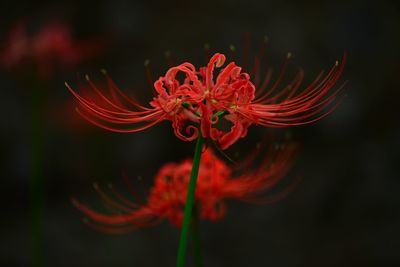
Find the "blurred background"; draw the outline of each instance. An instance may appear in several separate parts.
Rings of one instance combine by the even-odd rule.
[[[238,47],[235,56],[240,63],[245,34],[251,34],[251,51],[257,51],[265,34],[269,37],[266,65],[279,69],[287,53],[293,53],[289,74],[301,66],[305,71],[305,85],[313,80],[321,69],[329,69],[345,50],[349,56],[341,82],[348,81],[345,91],[347,96],[333,114],[317,123],[292,129],[289,134],[302,146],[287,179],[302,177],[300,185],[288,197],[276,204],[261,206],[229,201],[226,218],[217,222],[201,222],[201,232],[205,266],[383,266],[400,264],[400,211],[399,177],[395,170],[395,161],[400,145],[399,112],[396,107],[400,94],[399,72],[400,22],[400,7],[396,1],[225,1],[179,1],[139,2],[124,0],[105,1],[16,1],[2,1],[0,5],[2,21],[0,28],[1,52],[6,50],[9,33],[18,22],[24,23],[29,34],[54,21],[67,23],[76,42],[88,42],[93,54],[80,60],[46,68],[38,81],[37,69],[25,61],[23,67],[2,66],[0,74],[1,138],[2,142],[1,157],[3,209],[0,232],[0,262],[2,266],[29,266],[32,262],[32,174],[38,161],[42,163],[44,189],[42,194],[43,266],[174,266],[180,232],[168,223],[122,235],[110,235],[95,231],[81,222],[82,214],[71,205],[70,197],[74,196],[93,207],[101,207],[101,201],[92,186],[93,181],[105,186],[109,183],[121,186],[121,173],[126,173],[144,193],[148,189],[157,170],[163,164],[192,156],[194,143],[180,141],[174,135],[169,122],[164,122],[143,132],[131,134],[116,134],[94,127],[82,119],[74,110],[74,100],[64,85],[64,80],[78,88],[79,78],[88,73],[95,81],[103,82],[99,70],[105,68],[124,91],[136,96],[144,102],[152,99],[143,63],[148,58],[153,77],[163,75],[168,67],[165,52],[169,53],[175,63],[190,61],[197,66],[205,64],[203,44],[209,44],[211,52],[229,53],[229,44]],[[228,155],[240,154],[242,150],[253,146],[267,135],[287,135],[288,131],[276,131],[252,126],[248,138],[239,141],[227,151]]]

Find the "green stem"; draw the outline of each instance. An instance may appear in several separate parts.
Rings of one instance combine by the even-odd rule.
[[[188,234],[190,226],[190,222],[192,217],[192,211],[194,203],[194,197],[199,168],[200,164],[201,154],[204,138],[202,136],[201,131],[199,131],[199,135],[197,141],[194,155],[191,175],[188,189],[186,205],[185,206],[183,223],[181,231],[181,235],[179,245],[177,260],[177,267],[183,267],[185,262],[185,257],[186,253],[187,245]]]
[[[32,148],[31,152],[32,162],[31,198],[32,248],[32,266],[41,267],[45,265],[44,260],[44,242],[43,233],[44,228],[43,224],[45,184],[44,177],[44,157],[45,124],[46,93],[46,89],[43,83],[33,78],[28,85],[30,85],[32,106],[31,113],[31,141]]]
[[[193,254],[194,262],[194,266],[197,267],[202,267],[203,265],[200,236],[199,225],[199,217],[198,210],[195,208],[193,215],[193,219],[191,227],[192,235]]]

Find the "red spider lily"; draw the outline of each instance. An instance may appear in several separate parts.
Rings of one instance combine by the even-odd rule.
[[[27,33],[26,24],[18,22],[11,28],[3,50],[0,55],[0,62],[2,66],[9,69],[22,68],[27,67],[27,64],[34,64],[40,76],[45,78],[50,77],[56,67],[67,67],[72,66],[84,60],[92,57],[99,53],[103,48],[103,42],[95,41],[76,41],[72,36],[70,27],[66,24],[57,22],[53,22],[46,25],[38,31],[31,35]]]
[[[256,87],[252,82],[249,75],[232,61],[224,67],[225,59],[224,54],[216,53],[210,60],[206,67],[202,67],[198,70],[191,64],[187,62],[169,69],[166,74],[158,79],[154,84],[156,95],[150,103],[150,107],[143,106],[124,94],[106,74],[109,94],[107,94],[88,79],[92,89],[104,100],[100,102],[81,96],[67,84],[66,85],[79,102],[82,116],[97,126],[116,132],[137,132],[150,127],[164,120],[171,120],[176,136],[185,141],[197,139],[199,128],[204,137],[217,141],[222,149],[226,149],[242,137],[246,136],[248,127],[253,124],[276,128],[306,124],[316,121],[327,115],[335,109],[334,101],[338,93],[344,87],[334,88],[344,68],[346,58],[345,54],[339,65],[338,61],[324,77],[322,72],[309,86],[299,92],[299,88],[303,79],[302,71],[285,87],[279,93],[275,93],[284,75],[287,63],[286,61],[283,69],[276,81],[268,87],[271,72],[268,72],[262,86]],[[221,68],[215,78],[216,68]],[[177,76],[182,74],[183,78]]]
[[[234,199],[245,201],[264,203],[269,203],[284,197],[294,186],[289,186],[278,194],[268,197],[261,196],[263,193],[269,190],[287,173],[295,150],[293,145],[288,144],[280,149],[270,149],[266,156],[255,170],[238,173],[236,169],[229,166],[213,154],[211,149],[206,150],[202,156],[195,196],[195,203],[201,219],[214,221],[222,218],[226,211],[225,200]],[[74,199],[72,203],[88,217],[87,223],[99,230],[112,233],[117,233],[129,231],[159,223],[165,219],[169,220],[173,224],[179,227],[182,223],[190,175],[192,167],[192,159],[187,159],[178,164],[170,163],[163,166],[158,172],[155,178],[154,184],[149,193],[146,205],[133,202],[110,186],[112,194],[108,195],[95,184],[95,188],[103,199],[107,207],[111,209],[112,214],[103,214],[91,209]],[[136,197],[135,191],[132,196]]]

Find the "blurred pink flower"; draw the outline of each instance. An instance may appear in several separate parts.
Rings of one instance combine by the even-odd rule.
[[[42,78],[47,78],[51,76],[57,68],[67,68],[98,55],[104,49],[104,42],[98,40],[78,41],[73,38],[70,26],[64,23],[58,22],[51,22],[32,34],[28,34],[27,25],[21,21],[12,26],[6,39],[5,44],[0,54],[0,63],[5,69],[24,70],[33,66]]]

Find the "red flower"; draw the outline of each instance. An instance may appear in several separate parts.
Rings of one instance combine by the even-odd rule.
[[[207,220],[217,220],[222,218],[226,211],[225,200],[234,199],[253,202],[268,203],[282,198],[292,189],[291,185],[276,195],[267,197],[261,195],[271,189],[286,173],[289,168],[294,151],[294,146],[289,144],[279,149],[270,149],[266,156],[260,163],[259,167],[252,171],[232,168],[215,156],[210,149],[206,150],[202,156],[195,196],[195,202],[200,218]],[[131,201],[111,187],[112,194],[108,195],[99,189],[97,185],[95,187],[105,201],[106,206],[112,209],[112,214],[103,214],[93,210],[73,199],[73,204],[89,218],[85,221],[97,229],[108,232],[115,233],[129,231],[141,227],[146,227],[160,222],[166,219],[176,226],[180,226],[183,219],[183,210],[185,205],[188,186],[192,165],[192,159],[187,159],[178,164],[170,163],[163,166],[156,175],[154,183],[147,198],[147,203],[142,205]],[[254,160],[255,153],[249,162]]]
[[[333,89],[343,70],[345,63],[345,55],[340,64],[336,63],[325,77],[320,74],[313,83],[299,93],[297,93],[303,78],[302,71],[279,93],[274,93],[284,76],[284,69],[273,85],[267,88],[270,75],[269,71],[263,84],[257,88],[250,79],[250,75],[232,61],[224,67],[225,59],[224,54],[216,53],[210,60],[207,66],[197,70],[192,64],[186,63],[170,68],[165,75],[160,78],[153,84],[157,94],[150,103],[150,107],[144,107],[122,93],[108,76],[110,97],[89,80],[91,87],[104,99],[103,103],[82,97],[67,84],[69,89],[79,101],[82,108],[81,113],[84,117],[96,125],[112,131],[121,132],[136,132],[150,127],[164,120],[171,120],[176,136],[185,141],[197,139],[199,128],[204,137],[217,141],[222,149],[226,149],[240,138],[246,136],[248,127],[253,124],[271,127],[283,127],[311,123],[327,115],[336,108],[331,106],[337,94],[343,87]],[[214,73],[216,68],[222,68],[215,77]]]
[[[48,24],[32,35],[28,35],[25,23],[19,22],[14,25],[10,31],[4,48],[0,55],[0,63],[6,68],[24,68],[28,64],[34,64],[41,76],[46,78],[51,75],[56,67],[65,67],[72,66],[99,53],[103,46],[102,42],[96,41],[76,41],[72,36],[70,27],[66,24],[54,22]]]

